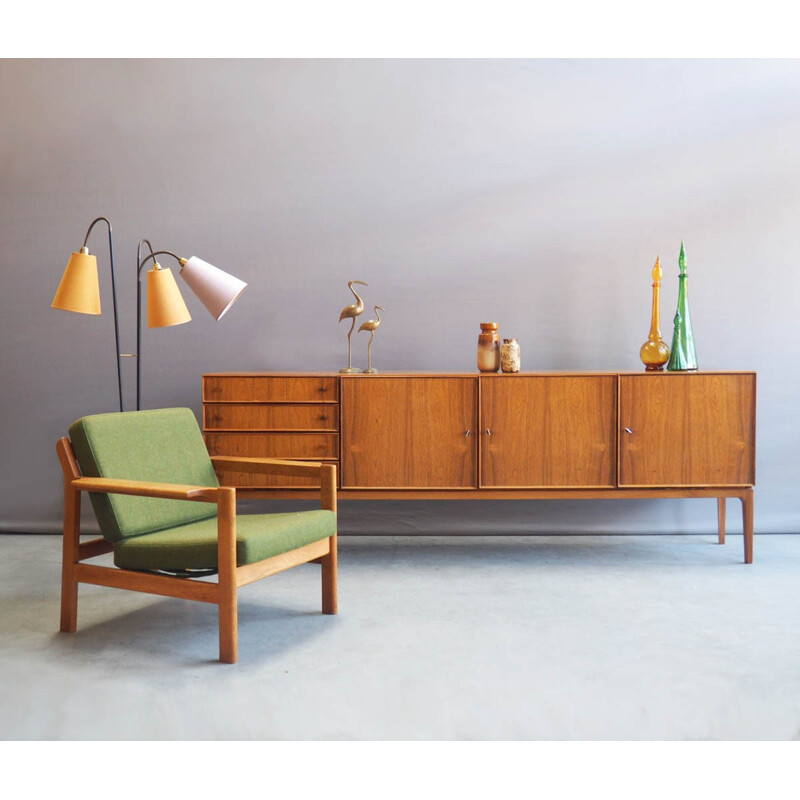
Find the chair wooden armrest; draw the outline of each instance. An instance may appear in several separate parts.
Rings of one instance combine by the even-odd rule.
[[[248,457],[211,456],[211,460],[215,468],[240,472],[284,475],[289,476],[298,476],[319,477],[324,466],[331,466],[318,462],[294,461],[290,460]]]
[[[106,478],[84,477],[72,479],[70,484],[75,490],[82,491],[119,494],[216,503],[218,499],[219,488],[145,481]]]

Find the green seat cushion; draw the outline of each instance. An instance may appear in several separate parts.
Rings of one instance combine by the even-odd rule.
[[[117,567],[135,570],[172,570],[217,568],[217,521],[216,517],[168,529],[123,539],[114,543],[114,561]],[[336,534],[336,513],[329,510],[315,510],[302,512],[236,515],[237,565],[241,566],[272,557]]]
[[[218,487],[219,484],[194,413],[189,408],[170,408],[131,412],[110,413],[88,416],[78,420],[68,430],[81,472],[86,476]],[[129,537],[216,517],[216,504],[210,503],[141,497],[127,495],[91,493],[90,497],[103,538],[113,542]]]

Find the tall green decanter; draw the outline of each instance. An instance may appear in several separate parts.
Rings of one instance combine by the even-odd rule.
[[[674,330],[669,361],[666,368],[670,371],[685,371],[694,370],[698,368],[689,309],[685,249],[682,241],[679,259],[679,288],[677,309],[674,319]]]

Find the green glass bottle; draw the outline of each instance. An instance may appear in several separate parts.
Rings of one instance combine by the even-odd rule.
[[[674,331],[669,361],[666,368],[670,371],[686,371],[698,369],[694,340],[689,312],[685,249],[682,241],[679,259],[679,283],[678,304],[674,322]]]

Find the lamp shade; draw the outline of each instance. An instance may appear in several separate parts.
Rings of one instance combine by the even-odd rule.
[[[58,309],[87,314],[97,315],[101,314],[100,296],[97,261],[95,256],[86,252],[72,253],[52,303],[51,307]]]
[[[147,273],[148,311],[148,327],[155,328],[172,326],[188,322],[191,318],[171,270],[162,268],[157,264]]]
[[[218,322],[238,298],[248,284],[216,267],[194,256],[186,261],[181,270],[181,276],[189,286],[193,292]]]

